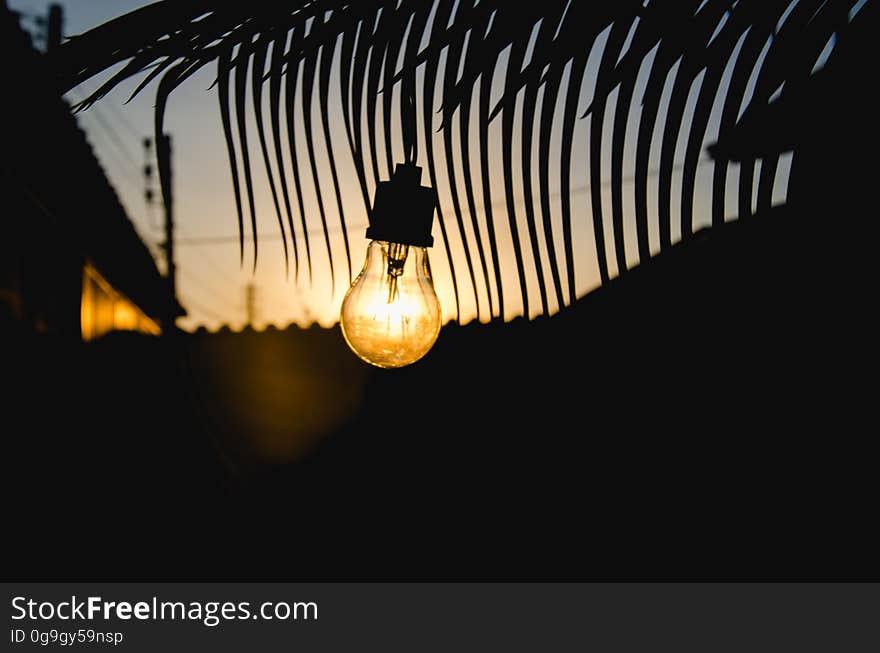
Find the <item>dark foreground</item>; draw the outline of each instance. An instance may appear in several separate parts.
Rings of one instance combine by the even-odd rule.
[[[555,317],[507,324],[448,326],[426,360],[394,373],[369,369],[350,356],[337,331],[298,331],[188,336],[162,341],[118,333],[87,348],[10,332],[4,339],[4,456],[6,481],[4,578],[11,579],[323,579],[523,579],[880,578],[876,522],[877,474],[873,328],[859,270],[817,266],[808,231],[792,244],[791,216],[769,215],[755,238],[755,222],[727,226],[648,263]]]

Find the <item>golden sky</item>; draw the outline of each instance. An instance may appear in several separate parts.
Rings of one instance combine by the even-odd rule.
[[[349,280],[335,199],[329,185],[321,187],[333,237],[336,283],[331,293],[329,266],[307,163],[302,163],[313,270],[311,281],[304,260],[300,261],[298,281],[293,269],[285,273],[282,244],[252,114],[249,136],[259,234],[266,236],[259,244],[259,259],[254,273],[251,243],[246,244],[244,264],[240,264],[234,198],[215,91],[208,89],[214,80],[214,66],[209,66],[173,93],[166,114],[166,131],[172,135],[179,296],[189,314],[179,322],[187,330],[203,324],[213,329],[224,323],[239,329],[246,321],[245,286],[255,286],[255,323],[258,328],[272,322],[281,328],[292,322],[305,326],[315,321],[326,327],[335,323]],[[158,201],[151,211],[145,204],[142,168],[146,158],[141,139],[152,135],[154,84],[129,103],[124,104],[136,81],[125,84],[80,116],[80,122],[139,233],[159,259],[162,236],[162,212],[157,183],[153,183]],[[578,297],[600,285],[589,205],[589,173],[585,157],[590,120],[580,120],[575,133],[575,161],[572,167],[576,287]],[[342,128],[330,136],[341,178],[354,275],[362,265],[367,243],[363,235],[367,219]],[[501,177],[494,169],[491,179],[505,298],[505,320],[523,314]],[[140,0],[71,0],[65,3],[65,35],[75,34],[146,3]],[[456,317],[451,278],[440,228],[435,219],[431,264],[445,322]],[[437,188],[459,274],[466,273],[461,238],[475,244],[469,225],[463,235],[458,231],[444,169]],[[476,318],[478,300],[484,315],[488,306],[484,292],[475,300],[468,277],[459,276],[462,323]],[[697,181],[696,228],[708,222],[711,168],[702,165]],[[630,266],[637,260],[631,187],[624,188],[626,252]],[[32,27],[32,15],[45,13],[48,3],[25,0],[9,0],[10,8],[25,12],[25,27]],[[532,317],[540,312],[536,270],[531,263],[527,269]],[[774,201],[784,198],[789,161],[784,159],[778,172]],[[557,199],[551,209],[558,254],[562,252],[561,223]],[[493,124],[489,141],[500,162],[500,124]],[[78,99],[97,86],[103,76],[75,89],[69,98]],[[419,165],[424,167],[423,184],[429,183],[424,156],[424,131],[420,125]],[[654,220],[649,220],[652,252],[660,248]],[[600,190],[607,217],[610,213],[610,192],[607,185]],[[588,105],[592,88],[585,82],[580,109]],[[627,139],[626,162],[634,160],[634,139]],[[628,127],[638,124],[638,104],[634,104]],[[302,255],[304,236],[295,213],[297,235]],[[435,153],[444,151],[440,134],[434,133]],[[673,217],[678,212],[676,179],[673,186]],[[736,183],[737,169],[731,166],[727,183]],[[608,259],[612,277],[618,272],[612,256]],[[656,199],[656,189],[649,185],[649,201]],[[322,144],[318,147],[319,164],[325,157]],[[609,220],[605,230],[609,244],[612,232]],[[519,238],[529,238],[523,222]],[[522,223],[522,205],[514,207]],[[471,150],[471,161],[478,161],[476,149]],[[601,37],[592,49],[600,53]],[[551,296],[551,312],[559,310]],[[541,251],[547,277],[546,252]],[[711,123],[707,144],[713,140]],[[520,178],[516,194],[523,192]],[[466,207],[459,177],[462,204]],[[673,242],[681,236],[673,231]],[[480,213],[481,230],[486,228]],[[603,165],[609,165],[606,151]],[[484,283],[478,269],[478,283]]]

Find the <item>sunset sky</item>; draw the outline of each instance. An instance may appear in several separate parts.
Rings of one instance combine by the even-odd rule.
[[[178,293],[189,314],[179,324],[188,330],[203,324],[213,329],[224,323],[239,329],[246,321],[245,286],[252,282],[256,288],[256,326],[273,323],[281,328],[292,322],[305,326],[315,321],[327,327],[338,321],[339,307],[349,281],[333,192],[325,200],[330,226],[337,225],[334,243],[336,287],[331,295],[329,271],[317,209],[308,205],[313,268],[312,283],[302,260],[297,284],[293,270],[286,276],[280,234],[251,116],[250,138],[259,232],[262,236],[256,273],[253,269],[252,249],[246,245],[244,265],[240,265],[235,204],[215,91],[210,90],[216,68],[211,64],[173,93],[166,114],[167,131],[173,137]],[[151,210],[145,204],[142,168],[146,160],[141,140],[153,134],[154,83],[128,104],[123,104],[139,78],[123,85],[92,108],[79,114],[80,123],[142,238],[159,260],[163,217],[157,179],[152,183],[157,198]],[[588,119],[579,122],[575,135],[575,161],[572,168],[580,178],[572,177],[577,296],[582,296],[600,284],[589,208],[587,156]],[[341,172],[354,275],[362,264],[367,243],[364,237],[366,219],[352,164],[338,154],[347,152],[341,127],[333,146]],[[147,3],[139,0],[71,0],[61,3],[65,10],[64,35],[74,35]],[[505,307],[505,320],[522,314],[511,238],[506,222],[503,191],[493,189],[493,197],[498,199],[498,232],[505,296],[513,298]],[[431,263],[445,321],[456,317],[452,286],[440,230],[435,221]],[[701,165],[698,177],[695,229],[709,223],[710,166]],[[9,0],[10,9],[23,12],[22,25],[35,32],[35,17],[47,13],[48,3],[29,0]],[[625,183],[626,247],[630,266],[637,258],[631,187]],[[476,305],[467,280],[459,279],[463,323],[476,317]],[[784,200],[789,160],[784,157],[778,170],[773,203]],[[79,100],[107,76],[102,75],[70,93],[68,99]],[[452,219],[447,222],[454,256],[461,256],[460,237]],[[452,216],[448,186],[437,189],[446,215]],[[652,253],[660,249],[655,220],[649,220]],[[673,185],[673,243],[677,239],[677,187]],[[541,312],[537,290],[530,292],[530,315]],[[627,138],[626,162],[634,160],[634,139]],[[581,110],[588,105],[592,88],[585,82]],[[602,199],[610,215],[610,191],[603,185]],[[528,270],[530,290],[538,287],[534,268]],[[736,183],[738,171],[731,165],[727,184]],[[638,107],[635,103],[628,125],[637,125]],[[735,213],[735,193],[728,193],[730,215]],[[500,128],[489,132],[493,145],[498,143]],[[618,272],[612,255],[608,258],[612,277]],[[656,201],[656,187],[649,186],[649,200]],[[705,144],[713,141],[712,121]],[[652,147],[652,170],[658,156]],[[611,239],[610,216],[605,238]],[[600,52],[601,36],[592,52]],[[438,133],[435,148],[443,149]],[[559,309],[551,298],[551,313]],[[428,184],[426,169],[422,184]],[[608,152],[602,153],[608,166]]]

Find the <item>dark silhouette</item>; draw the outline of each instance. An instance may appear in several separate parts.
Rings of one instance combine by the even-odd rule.
[[[842,20],[852,3],[799,3],[785,21],[754,93],[764,100],[736,121],[739,96],[734,92],[714,154],[720,167],[795,152],[788,203],[771,207],[769,165],[761,165],[754,216],[751,179],[738,187],[739,221],[720,220],[672,245],[662,214],[662,251],[551,317],[444,327],[434,350],[412,367],[392,371],[372,369],[351,356],[338,332],[318,329],[184,335],[170,341],[115,333],[87,347],[9,329],[2,340],[5,374],[14,379],[4,417],[10,560],[6,576],[105,579],[364,579],[879,578],[874,520],[876,491],[871,374],[876,365],[871,241],[866,223],[875,212],[870,175],[875,154],[877,102],[860,73],[869,57],[876,7],[866,3],[852,23]],[[714,97],[721,61],[749,24],[772,32],[786,3],[739,3],[707,51],[702,36],[730,4],[709,2],[710,16],[634,3],[615,4],[643,17],[624,58],[616,60],[625,38],[615,22],[599,74],[608,90],[619,81],[618,109],[633,101],[628,75],[653,44],[651,29],[671,41],[654,55],[668,69],[683,51],[684,88],[674,82],[666,128],[677,130],[690,81],[708,59],[704,92]],[[138,24],[147,43],[185,12],[204,13],[206,5],[158,3],[67,48],[73,82],[109,65],[106,59],[85,65],[99,43],[123,59],[141,47],[122,26]],[[363,64],[371,46],[418,60],[394,29],[400,16],[392,13],[352,60],[349,73],[376,113],[379,72]],[[516,58],[523,56],[521,32],[556,4],[498,11],[494,31],[464,63],[478,67],[513,39]],[[576,3],[555,48],[539,41],[537,62],[560,65],[564,45],[579,45],[572,65],[582,66],[586,26],[609,24],[589,3]],[[451,44],[452,59],[462,56],[456,38],[490,9],[468,7],[431,48]],[[541,65],[508,81],[508,90],[560,82],[557,68]],[[746,36],[730,87],[741,88],[764,41]],[[220,47],[220,94],[232,75],[239,101],[244,87],[242,64]],[[697,100],[685,167],[692,166],[709,108],[705,96]],[[811,76],[810,57],[836,29],[840,40],[825,69]],[[364,171],[377,168],[375,143],[367,155],[357,129],[351,139]],[[324,57],[306,49],[302,74],[322,78]],[[478,70],[465,67],[466,75],[451,91],[470,97]],[[370,14],[371,2],[334,14],[335,22]],[[217,12],[205,27],[221,29],[241,16]],[[661,152],[661,194],[671,174],[672,159]],[[677,27],[681,12],[700,24],[696,33]],[[787,87],[774,104],[767,101],[783,78]],[[357,50],[347,28],[338,47]],[[656,103],[654,80],[646,90],[645,107]],[[270,37],[260,36],[253,49],[258,56]],[[165,47],[173,49],[189,37],[180,33]],[[612,159],[619,157],[619,135],[612,138]],[[493,110],[480,96],[482,117]],[[609,97],[599,93],[592,113]],[[544,282],[549,296],[560,286]]]
[[[178,344],[186,354],[142,336],[112,336],[84,350],[46,384],[37,370],[54,369],[61,352],[40,341],[28,353],[15,377],[28,380],[11,403],[21,411],[8,459],[17,461],[12,521],[28,528],[14,543],[20,573],[68,577],[261,578],[499,578],[878,578],[873,529],[873,445],[864,428],[870,421],[870,387],[854,374],[867,354],[865,334],[832,312],[844,296],[812,286],[820,278],[809,255],[779,258],[779,248],[788,241],[793,217],[782,212],[706,230],[553,317],[505,324],[447,326],[425,360],[394,372],[370,368],[350,355],[337,330],[297,329],[194,334]],[[77,521],[61,543],[55,533],[61,488]],[[178,385],[165,389],[159,381],[170,374]],[[35,409],[34,401],[51,403],[53,411]]]
[[[4,8],[0,12],[0,25],[5,56],[16,61],[5,80],[15,99],[2,104],[3,160],[0,182],[3,199],[3,237],[0,241],[0,308],[5,320],[22,321],[37,330],[77,339],[81,329],[80,304],[83,292],[83,266],[87,262],[156,323],[174,324],[170,313],[179,308],[145,245],[138,236],[66,103],[62,101],[41,55],[31,48],[29,37],[19,28],[17,16]]]
[[[451,186],[452,214],[437,214],[458,298],[469,286],[486,317],[506,315],[505,306],[522,304],[529,318],[528,268],[537,273],[542,315],[552,306],[575,303],[574,231],[579,221],[591,219],[601,281],[607,282],[612,259],[621,274],[627,271],[623,179],[632,176],[638,262],[648,259],[652,141],[659,140],[655,226],[662,250],[672,245],[673,200],[681,205],[678,229],[685,240],[693,233],[698,166],[707,141],[714,140],[713,112],[720,101],[719,139],[731,139],[741,106],[759,114],[779,92],[783,99],[804,86],[829,43],[858,40],[875,25],[873,4],[856,2],[693,0],[671,3],[630,0],[612,3],[558,0],[534,3],[437,0],[308,3],[291,1],[242,6],[211,2],[157,2],[64,42],[49,55],[64,88],[70,88],[121,62],[127,63],[79,106],[84,110],[129,77],[157,79],[156,130],[161,135],[168,95],[205,66],[216,66],[220,112],[231,164],[243,259],[246,223],[250,222],[256,266],[256,221],[246,114],[252,110],[286,256],[289,231],[296,272],[302,255],[310,271],[314,252],[298,243],[293,226],[298,205],[304,233],[311,219],[303,209],[302,181],[313,185],[330,274],[336,276],[328,224],[326,189],[332,187],[341,224],[346,223],[336,162],[345,155],[353,162],[366,212],[371,211],[371,187],[390,177],[396,161],[412,159],[427,170],[431,187]],[[741,163],[738,188],[726,187],[727,158],[712,163],[712,224],[724,222],[726,195],[736,194],[740,218],[772,206],[779,151],[763,160],[758,174],[754,150]],[[519,297],[503,297],[497,237],[510,231],[519,283]],[[611,251],[607,250],[601,197],[603,151],[611,156]],[[574,157],[575,125],[589,117],[589,142],[579,143],[590,164]],[[429,141],[418,157],[418,122],[426,134],[442,131],[443,152]],[[634,164],[624,160],[625,141],[632,137],[631,110],[638,109]],[[329,134],[340,116],[348,151],[335,151]],[[561,233],[551,210],[551,195],[560,187]],[[490,146],[491,125],[500,124],[500,153]],[[503,175],[503,195],[489,184],[492,171]],[[261,106],[267,84],[270,129],[265,126]],[[353,268],[346,230],[342,228],[349,276]],[[318,166],[315,151],[326,148],[329,165]],[[449,241],[461,242],[463,261],[453,256]],[[815,113],[817,131],[830,129],[824,115]],[[674,178],[680,174],[681,192],[673,199]],[[400,132],[402,149],[392,147],[394,131]],[[470,149],[478,143],[479,161],[471,161]],[[523,208],[515,196],[522,177]],[[463,234],[473,231],[476,253]],[[590,197],[573,194],[586,183]],[[506,222],[495,205],[504,199]],[[557,154],[552,144],[558,133],[562,143]],[[643,86],[639,74],[650,58]],[[311,125],[313,110],[322,124]],[[595,46],[595,67],[588,62]],[[606,108],[613,109],[606,129]],[[285,144],[292,164],[285,165]],[[294,183],[288,189],[287,168]]]

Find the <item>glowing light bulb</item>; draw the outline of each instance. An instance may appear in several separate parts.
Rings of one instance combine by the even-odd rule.
[[[364,266],[353,282],[343,301],[340,318],[343,335],[350,348],[364,361],[382,368],[402,367],[417,361],[429,351],[438,337],[441,321],[440,305],[433,287],[427,250],[433,243],[431,231],[436,201],[434,189],[420,185],[421,168],[409,162],[397,165],[391,180],[378,183],[366,236],[370,241]]]
[[[401,367],[419,360],[431,349],[438,336],[441,323],[440,305],[432,283],[428,254],[426,248],[374,240],[369,243],[364,266],[348,291],[342,305],[340,321],[344,337],[351,349],[363,360],[378,367],[389,368]]]

